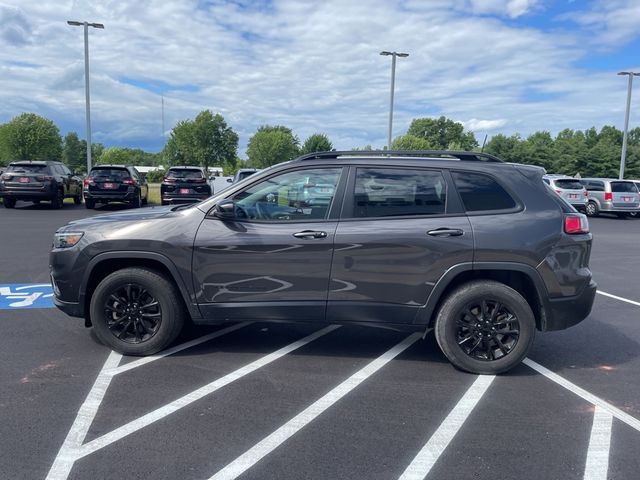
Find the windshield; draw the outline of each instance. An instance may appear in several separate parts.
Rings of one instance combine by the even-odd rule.
[[[200,179],[204,177],[202,171],[198,169],[170,169],[167,174],[167,178],[175,178],[196,179]]]
[[[7,172],[14,172],[35,173],[47,173],[47,165],[27,164],[21,164],[19,165],[10,165],[7,170]]]

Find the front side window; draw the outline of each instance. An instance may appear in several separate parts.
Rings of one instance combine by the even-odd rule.
[[[506,210],[516,207],[516,203],[513,199],[498,182],[488,175],[478,173],[466,172],[452,172],[453,179],[464,204],[466,212],[483,211]]]
[[[233,197],[238,218],[263,221],[290,221],[295,222],[327,219],[333,200],[342,169],[343,168],[319,168],[293,171],[271,177],[256,184],[240,192]]]
[[[446,184],[441,172],[417,169],[377,168],[358,168],[356,175],[353,217],[357,218],[445,214],[446,204]]]

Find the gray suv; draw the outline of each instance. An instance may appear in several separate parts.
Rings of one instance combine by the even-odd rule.
[[[185,323],[216,324],[249,320],[334,323],[370,325],[409,331],[434,331],[439,346],[454,366],[465,371],[488,374],[504,372],[519,364],[532,346],[535,331],[561,330],[581,322],[590,313],[596,290],[588,265],[592,240],[586,217],[551,192],[542,181],[541,167],[507,164],[488,154],[469,152],[416,151],[318,152],[268,168],[200,203],[102,215],[74,222],[57,230],[49,262],[56,306],[71,316],[82,317],[104,343],[126,355],[150,355],[173,343]]]
[[[543,181],[549,185],[554,191],[558,195],[581,212],[586,212],[586,209],[588,201],[588,194],[586,189],[578,179],[563,175],[550,175],[543,175]]]
[[[586,209],[587,215],[593,216],[597,216],[601,213],[611,213],[616,214],[619,218],[624,218],[640,211],[640,195],[636,186],[633,181],[602,178],[585,178],[580,180],[587,190],[588,194],[588,203]]]

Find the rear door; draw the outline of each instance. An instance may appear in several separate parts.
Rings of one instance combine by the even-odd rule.
[[[640,196],[634,183],[630,181],[611,181],[612,200],[614,208],[621,208],[628,209],[626,208],[637,209],[640,205]]]
[[[43,188],[44,184],[51,175],[48,167],[44,164],[15,164],[9,166],[4,175],[4,183],[6,188],[10,190],[31,191],[39,191]]]
[[[90,175],[93,180],[93,182],[89,184],[89,190],[91,193],[103,196],[108,195],[112,195],[115,197],[122,197],[128,192],[128,185],[123,182],[124,178],[129,178],[130,174],[126,168],[110,167],[95,167],[92,170]]]
[[[382,322],[404,324],[413,322],[420,307],[426,304],[429,295],[436,282],[453,265],[473,261],[473,235],[468,218],[462,213],[453,213],[456,200],[450,193],[448,173],[435,169],[386,167],[352,167],[342,215],[336,233],[327,311],[327,321]]]

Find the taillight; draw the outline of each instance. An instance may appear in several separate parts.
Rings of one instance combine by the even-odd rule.
[[[125,184],[130,185],[136,185],[136,183],[134,179],[130,178],[126,178],[121,181]]]
[[[584,197],[588,197],[588,193],[585,189],[583,193]]]
[[[612,201],[612,193],[610,192],[605,192],[605,193],[604,197],[605,201]]]
[[[36,178],[36,180],[41,182],[46,181],[52,181],[53,179],[53,177],[52,176],[42,175],[37,175]]]
[[[206,179],[204,178],[199,178],[194,180],[194,183],[206,183]]]
[[[560,195],[562,192],[561,190],[555,190],[556,193]]]
[[[89,186],[89,185],[94,183],[94,181],[93,177],[89,176],[84,179],[83,183],[85,187]]]
[[[174,178],[165,176],[163,179],[163,182],[168,183],[176,183],[176,179]]]
[[[582,214],[569,214],[564,217],[564,229],[565,233],[570,234],[582,234],[589,233],[589,228],[588,221],[586,216]]]
[[[0,179],[5,180],[9,180],[13,177],[9,174],[3,174],[0,178]]]

